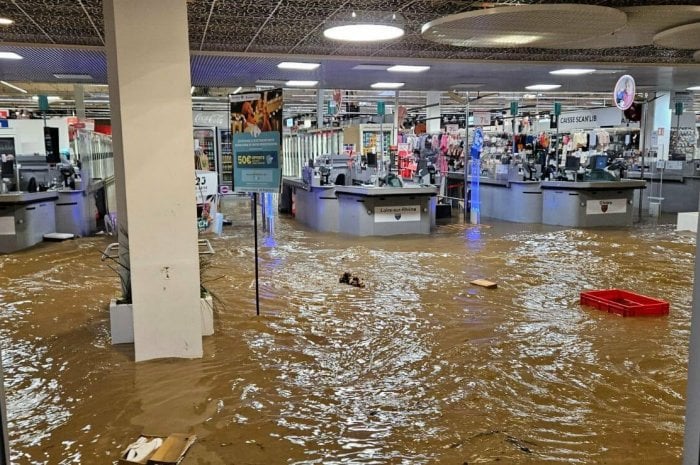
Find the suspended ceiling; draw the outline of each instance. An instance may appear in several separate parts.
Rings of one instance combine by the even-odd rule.
[[[700,84],[700,68],[691,38],[680,48],[662,32],[700,21],[700,6],[694,0],[676,1],[610,0],[587,1],[494,0],[490,2],[454,0],[192,0],[188,4],[192,75],[193,86],[228,87],[265,85],[280,86],[288,79],[317,79],[321,88],[368,89],[371,83],[386,80],[405,82],[405,91],[459,89],[474,92],[522,92],[527,84],[558,83],[562,92],[609,92],[619,76],[626,73],[634,75],[641,91],[682,89]],[[38,82],[51,83],[65,82],[53,76],[60,73],[88,74],[90,78],[68,82],[107,83],[101,0],[1,0],[0,15],[14,19],[16,24],[0,28],[0,51],[13,51],[23,56],[24,60],[0,61],[0,79],[16,83]],[[546,48],[525,46],[491,47],[480,45],[461,47],[427,40],[421,32],[425,24],[455,15],[497,11],[516,6],[536,6],[542,13],[522,21],[546,31],[551,25],[547,10],[594,7],[623,11],[627,18],[626,25],[610,33],[599,33],[592,37],[549,43]],[[322,32],[325,27],[347,17],[352,12],[390,22],[394,13],[407,32],[398,40],[375,44],[344,44],[324,39]],[[381,70],[356,70],[356,65],[419,64],[431,65],[430,72],[415,74],[397,74]],[[583,64],[598,69],[597,73],[581,77],[555,77],[548,74],[552,69]],[[314,61],[322,66],[314,72],[282,71],[275,66],[282,60]],[[562,31],[577,29],[577,15],[560,15],[556,27]],[[12,89],[2,88],[0,94],[13,94]],[[524,25],[513,24],[514,32]]]

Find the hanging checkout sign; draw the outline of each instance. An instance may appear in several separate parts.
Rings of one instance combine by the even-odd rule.
[[[613,95],[617,108],[624,111],[630,108],[634,102],[634,98],[636,90],[636,86],[634,78],[629,75],[623,75],[618,80],[614,89]]]
[[[230,119],[233,147],[233,192],[261,193],[266,192],[276,193],[280,191],[282,164],[282,111],[283,103],[282,88],[273,90],[233,95],[229,95],[230,109]]]
[[[564,132],[576,129],[591,129],[605,127],[611,127],[618,126],[622,123],[623,113],[617,106],[597,109],[576,111],[570,112],[563,112],[559,117],[559,131]]]

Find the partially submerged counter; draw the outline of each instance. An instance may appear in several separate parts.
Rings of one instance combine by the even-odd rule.
[[[497,180],[482,177],[479,181],[480,195],[480,215],[484,217],[522,223],[541,223],[543,215],[542,193],[539,181]]]
[[[623,180],[619,181],[596,181],[586,182],[544,181],[540,183],[543,194],[543,207],[542,220],[544,224],[575,227],[630,226],[633,221],[633,198],[635,190],[645,188],[645,181]]]
[[[336,232],[361,236],[411,234],[428,234],[435,223],[435,208],[437,197],[437,189],[433,187],[406,187],[400,188],[365,186],[309,186],[297,178],[283,178],[282,193],[279,206],[281,211],[294,214],[297,220],[315,230],[327,232]]]
[[[11,253],[29,247],[42,241],[44,234],[55,232],[56,225],[55,214],[55,203],[58,198],[57,191],[32,193],[22,192],[16,192],[5,194],[0,194],[0,253]]]

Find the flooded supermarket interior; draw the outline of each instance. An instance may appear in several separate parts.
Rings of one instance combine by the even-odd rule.
[[[473,226],[457,220],[442,222],[429,236],[357,237],[320,233],[302,227],[289,216],[275,216],[260,238],[260,317],[255,316],[254,259],[250,202],[246,197],[228,197],[223,206],[233,224],[211,241],[216,253],[202,262],[202,282],[215,298],[215,334],[204,338],[204,358],[186,361],[170,359],[133,363],[133,345],[110,345],[108,301],[120,291],[118,277],[99,257],[112,238],[105,235],[42,245],[0,258],[2,341],[13,464],[115,463],[122,449],[141,434],[195,433],[197,437],[183,464],[338,463],[472,464],[477,463],[681,463],[695,242],[693,234],[675,232],[671,225],[648,222],[623,229],[573,229],[489,221]],[[627,318],[579,305],[579,292],[599,288],[624,288],[669,300],[672,309],[667,317]],[[345,270],[362,278],[364,289],[337,282]],[[468,284],[475,278],[497,281],[498,289],[485,289]]]

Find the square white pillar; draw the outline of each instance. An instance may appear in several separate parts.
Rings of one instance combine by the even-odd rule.
[[[135,350],[136,361],[168,357],[195,358],[202,356],[199,265],[194,188],[194,156],[192,150],[192,118],[190,92],[190,64],[186,0],[104,0],[104,16],[112,117],[121,259],[130,270]]]

